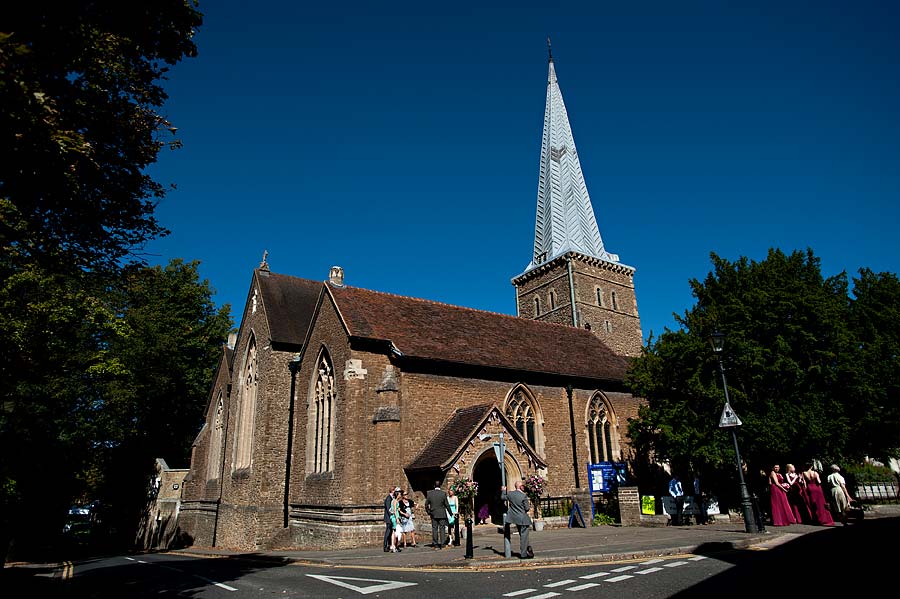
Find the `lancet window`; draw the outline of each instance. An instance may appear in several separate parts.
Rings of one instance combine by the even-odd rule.
[[[334,464],[334,424],[336,404],[336,392],[334,370],[327,352],[323,350],[318,360],[314,374],[309,405],[307,443],[307,473],[321,473],[333,470]]]
[[[617,457],[614,448],[616,444],[613,438],[613,424],[610,410],[600,394],[596,394],[592,399],[589,405],[587,421],[587,430],[590,449],[591,463],[597,463],[603,461],[614,461]]]

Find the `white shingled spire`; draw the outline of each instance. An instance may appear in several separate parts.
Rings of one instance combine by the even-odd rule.
[[[578,157],[571,128],[557,79],[551,53],[549,60],[549,71],[542,143],[533,257],[525,272],[570,251],[616,263],[620,262],[618,255],[608,253],[604,248]]]

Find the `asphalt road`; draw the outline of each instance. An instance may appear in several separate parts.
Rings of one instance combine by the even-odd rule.
[[[529,562],[501,568],[407,568],[340,566],[291,562],[262,556],[204,557],[168,554],[115,556],[79,562],[17,578],[5,571],[0,588],[6,598],[70,597],[100,599],[188,597],[193,598],[221,598],[346,599],[356,597],[495,599],[551,599],[555,597],[596,597],[657,599],[708,596],[732,598],[800,593],[806,596],[868,592],[880,596],[896,596],[890,589],[897,562],[896,542],[900,536],[900,518],[888,518],[853,526],[828,529],[806,534],[780,536],[776,542],[750,548],[706,552],[702,555],[684,555],[590,564],[564,563],[539,565]]]

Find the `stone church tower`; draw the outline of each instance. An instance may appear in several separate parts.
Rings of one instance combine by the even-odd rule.
[[[627,356],[638,356],[642,346],[642,334],[634,286],[635,268],[621,263],[618,255],[607,252],[601,238],[577,153],[572,132],[551,55],[550,59],[540,165],[533,256],[525,271],[512,280],[517,296],[517,314],[522,317],[589,329],[615,352]]]

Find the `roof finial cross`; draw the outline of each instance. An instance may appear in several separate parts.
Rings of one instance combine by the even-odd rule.
[[[262,258],[262,260],[258,268],[262,270],[268,270],[269,266],[267,262],[268,251],[266,250],[265,249]]]

